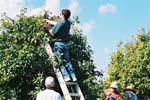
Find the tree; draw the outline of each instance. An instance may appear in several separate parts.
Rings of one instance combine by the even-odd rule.
[[[57,80],[51,64],[51,59],[49,59],[44,48],[44,43],[47,42],[51,44],[52,42],[51,38],[48,33],[46,33],[44,24],[40,21],[43,17],[42,15],[40,16],[26,16],[27,9],[23,9],[20,14],[15,17],[14,19],[10,18],[4,14],[3,15],[1,19],[1,23],[0,46],[0,100],[31,100],[35,99],[36,95],[39,91],[39,90],[44,89],[44,85],[43,83],[45,78],[50,75],[55,77],[56,80]],[[78,81],[80,85],[86,100],[96,99],[98,97],[99,85],[101,84],[96,83],[96,78],[102,76],[102,72],[96,71],[96,68],[93,62],[92,55],[93,52],[90,47],[87,43],[87,40],[80,30],[73,26],[72,30],[73,34],[71,36],[71,40],[69,43],[70,51],[70,55],[71,61],[75,70],[75,72],[77,75]],[[59,86],[57,81],[56,81],[57,86],[55,90],[61,92]],[[74,23],[79,22],[77,16],[72,22],[73,25]]]
[[[137,37],[132,36],[132,40],[127,43],[124,46],[122,41],[118,44],[118,48],[113,54],[111,57],[111,61],[109,65],[108,71],[108,75],[109,75],[105,82],[107,85],[108,86],[113,81],[118,81],[118,82],[120,85],[120,91],[125,87],[129,85],[132,85],[137,90],[137,94],[140,99],[143,100],[148,100],[150,97],[150,32],[148,32],[146,33],[144,28],[142,28],[139,32],[141,33],[137,34]]]

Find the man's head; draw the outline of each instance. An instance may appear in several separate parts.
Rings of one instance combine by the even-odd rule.
[[[70,16],[71,14],[71,13],[69,9],[64,9],[61,11],[61,15],[59,16],[63,16],[63,18],[67,20]]]
[[[131,86],[127,86],[124,90],[125,91],[131,91],[135,93],[136,93],[136,91],[133,87],[133,85],[129,85]]]
[[[45,83],[46,88],[50,88],[54,87],[55,83],[54,78],[50,76],[46,78]]]

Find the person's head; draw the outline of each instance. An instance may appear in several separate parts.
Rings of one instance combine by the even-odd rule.
[[[132,85],[128,86],[123,90],[126,91],[131,91],[135,93],[136,93],[136,91],[133,87]]]
[[[54,78],[50,76],[46,78],[45,83],[46,88],[50,88],[54,87],[55,83]]]
[[[63,9],[61,12],[60,18],[62,18],[66,19],[66,20],[70,17],[71,13],[69,9]]]
[[[118,88],[118,83],[116,82],[112,82],[111,86],[110,87],[115,90]]]

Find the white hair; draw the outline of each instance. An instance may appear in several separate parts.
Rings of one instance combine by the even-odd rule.
[[[49,88],[54,87],[55,83],[54,78],[50,76],[46,78],[45,83],[46,88]]]

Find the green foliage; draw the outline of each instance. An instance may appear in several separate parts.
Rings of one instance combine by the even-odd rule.
[[[96,77],[94,76],[98,76],[99,77],[103,75],[101,72],[95,70],[96,68],[93,62],[91,54],[93,53],[93,52],[90,47],[91,46],[87,45],[87,40],[85,36],[83,36],[82,32],[79,30],[75,28],[73,28],[73,33],[75,34],[71,36],[71,41],[69,43],[70,51],[70,55],[71,61],[73,65],[77,76],[79,80],[78,81],[80,85],[81,89],[83,89],[84,96],[88,99],[86,100],[90,100],[92,99],[97,100],[95,99],[99,96],[99,92],[102,90],[99,90],[101,85],[97,82],[96,81]]]
[[[0,37],[0,100],[31,100],[35,99],[36,95],[40,90],[44,89],[44,85],[43,83],[45,78],[50,75],[55,77],[51,63],[51,59],[49,59],[44,48],[44,43],[47,42],[51,43],[51,38],[48,33],[45,33],[45,29],[44,25],[41,21],[41,19],[48,15],[40,16],[25,16],[27,9],[23,9],[20,14],[21,15],[17,15],[15,19],[12,19],[8,17],[4,14],[0,20],[1,24],[0,28],[1,32]],[[86,37],[81,34],[81,31],[74,27],[73,29],[73,33],[74,33],[71,37],[71,41],[69,42],[70,52],[70,57],[82,90],[86,98],[86,100],[89,100],[97,98],[100,84],[96,82],[96,77],[102,76],[101,72],[95,70],[96,68],[94,64],[91,56],[93,52],[92,51],[89,45],[87,44]],[[56,86],[58,87],[55,87],[56,91],[57,91],[61,92],[57,80],[56,81]]]
[[[150,32],[147,32],[145,35],[145,30],[143,29],[141,29],[140,34],[137,35],[137,39],[136,37],[132,37],[132,40],[126,44],[124,46],[122,42],[120,42],[118,46],[118,50],[114,52],[112,56],[111,57],[111,62],[109,65],[108,72],[109,76],[105,82],[107,85],[108,87],[112,81],[118,81],[120,85],[120,91],[124,90],[122,89],[129,85],[133,85],[137,92],[138,97],[142,100],[148,100],[145,98],[150,98]]]
[[[32,16],[30,17],[24,16],[24,12],[19,15],[18,15],[16,19],[12,19],[8,17],[5,15],[1,18],[2,26],[1,24],[2,30],[2,34],[0,34],[0,87],[2,91],[0,91],[1,97],[2,95],[1,99],[14,100],[20,100],[23,98],[30,98],[30,95],[27,94],[31,92],[31,90],[32,90],[38,86],[37,83],[39,83],[37,80],[40,75],[44,77],[53,72],[52,67],[49,62],[48,57],[45,53],[45,51],[42,45],[44,41],[49,40],[48,35],[43,32],[44,26],[41,22],[40,17],[36,17]]]

